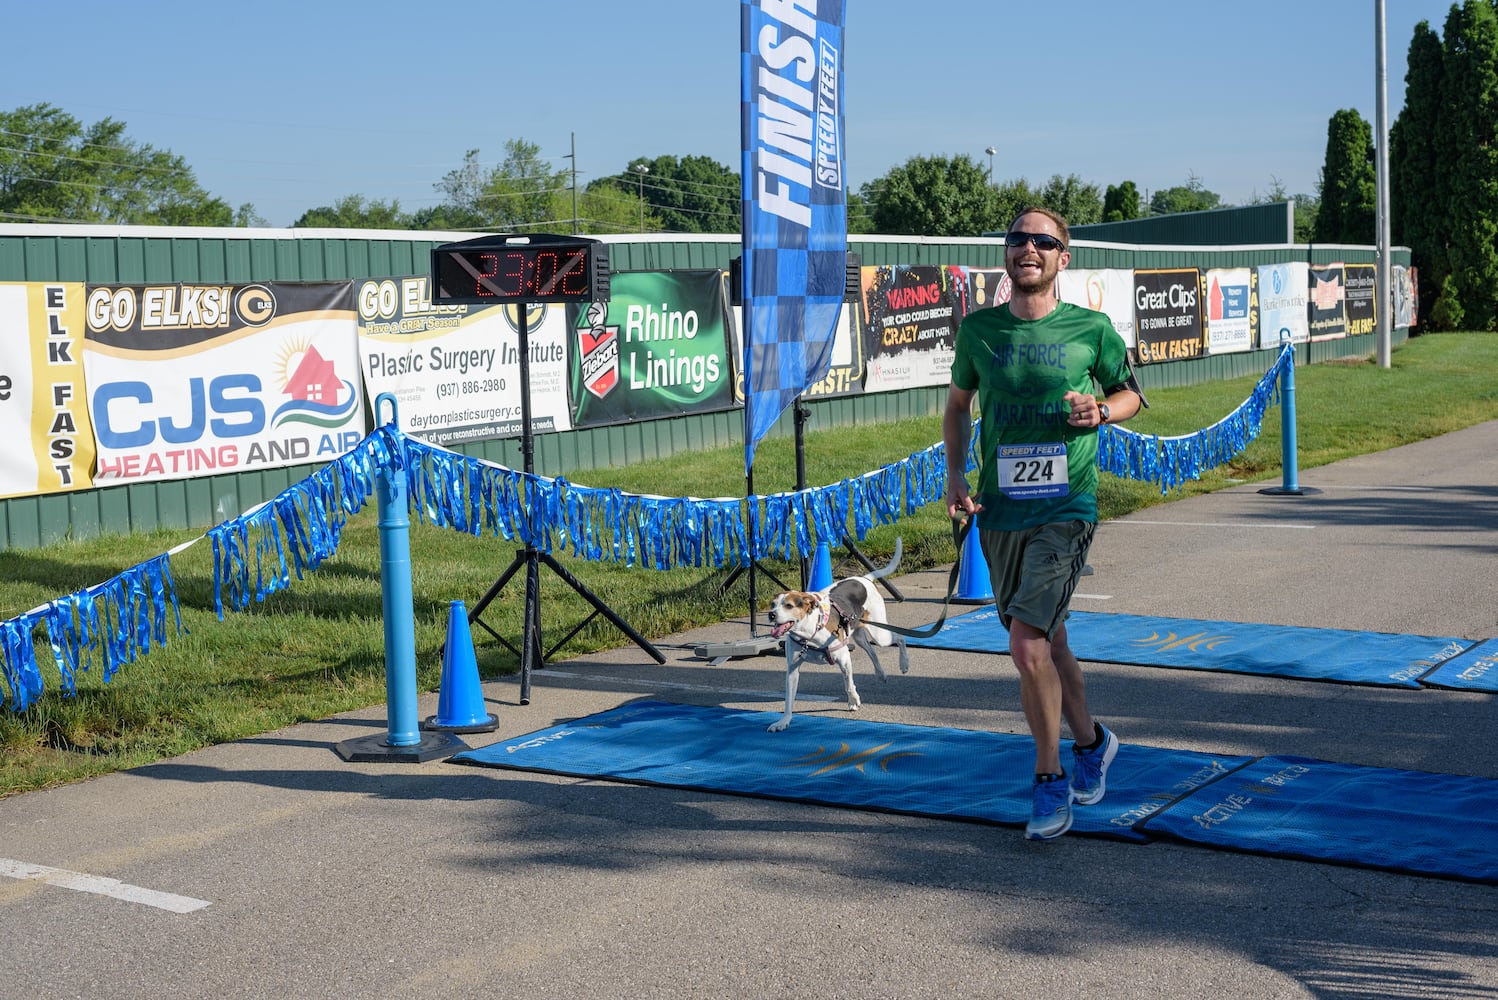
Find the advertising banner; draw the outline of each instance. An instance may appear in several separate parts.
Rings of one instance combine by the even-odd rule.
[[[1377,326],[1376,265],[1371,263],[1347,263],[1343,267],[1346,293],[1345,308],[1348,335],[1352,336],[1376,333]]]
[[[1413,294],[1412,269],[1401,265],[1393,265],[1391,269],[1393,312],[1393,326],[1403,328],[1411,327],[1413,318]]]
[[[827,376],[804,391],[802,399],[824,399],[857,395],[862,393],[865,368],[862,333],[858,323],[860,312],[856,304],[845,303],[840,311],[832,345],[832,352]],[[742,308],[734,305],[730,312],[732,321],[730,325],[731,355],[735,359],[743,357],[740,325]],[[743,402],[743,377],[741,371],[736,371],[734,381],[734,397],[737,402]]]
[[[1311,341],[1321,341],[1345,337],[1347,333],[1345,302],[1346,298],[1343,264],[1339,263],[1320,266],[1312,266],[1309,271],[1308,325]]]
[[[1137,360],[1142,364],[1190,359],[1203,356],[1205,348],[1200,305],[1200,272],[1194,268],[1139,270],[1134,271],[1134,306]]]
[[[1011,279],[1003,268],[981,268],[964,266],[962,270],[967,280],[967,298],[969,311],[992,307],[1008,302],[1012,291]]]
[[[1250,305],[1251,297],[1251,268],[1210,269],[1205,273],[1207,342],[1208,353],[1215,354],[1248,351],[1253,347],[1253,334]]]
[[[1293,344],[1305,343],[1309,337],[1308,314],[1308,267],[1304,261],[1257,266],[1258,338],[1257,349],[1278,349],[1286,338]]]
[[[1105,313],[1128,348],[1133,350],[1137,347],[1133,298],[1134,290],[1134,272],[1129,269],[1079,269],[1069,268],[1060,273],[1058,282],[1060,300]]]
[[[360,365],[370,400],[386,392],[396,397],[399,430],[443,447],[469,441],[515,438],[521,435],[520,316],[518,306],[493,307],[431,304],[428,276],[363,280],[355,286]],[[566,320],[561,306],[540,304],[527,306],[526,331],[532,433],[570,430],[571,426],[567,395]]]
[[[0,497],[57,493],[90,487],[95,444],[88,411],[82,358],[84,286],[80,283],[28,283],[0,283],[0,345],[0,433],[7,444],[0,451]]]
[[[613,273],[610,302],[568,307],[572,424],[581,428],[734,408],[734,373],[728,361],[728,310],[721,270],[676,270]]]
[[[861,301],[865,351],[868,362],[865,391],[880,392],[923,386],[939,386],[949,384],[957,326],[967,311],[968,277],[962,268],[931,265],[864,266],[861,268]]]
[[[94,485],[178,479],[326,461],[350,451],[366,434],[364,399],[359,381],[352,282],[302,284],[86,286],[83,362],[98,456]]]

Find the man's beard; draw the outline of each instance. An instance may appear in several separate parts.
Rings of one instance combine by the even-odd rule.
[[[1043,257],[1038,271],[1011,265],[1007,270],[1014,290],[1030,294],[1052,290],[1059,270]]]

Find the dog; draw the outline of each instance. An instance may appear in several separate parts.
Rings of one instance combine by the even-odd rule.
[[[874,581],[891,575],[899,565],[902,545],[898,538],[891,563],[864,576],[846,578],[819,592],[787,592],[776,595],[768,612],[774,638],[783,638],[787,663],[785,713],[768,727],[769,732],[784,731],[792,722],[801,666],[808,658],[824,660],[842,672],[849,711],[856,711],[862,706],[852,673],[850,639],[869,656],[879,681],[888,679],[873,646],[898,646],[901,674],[909,671],[908,654],[904,638],[880,626],[887,623],[885,604]]]

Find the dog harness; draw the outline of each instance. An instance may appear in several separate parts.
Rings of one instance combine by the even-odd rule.
[[[791,633],[786,634],[786,639],[793,642],[797,647],[797,658],[802,661],[806,659],[808,650],[820,654],[829,665],[836,665],[835,655],[839,652],[850,648],[841,636],[826,628],[830,613],[829,604],[824,596],[822,604],[818,611],[819,620],[816,632],[826,631],[830,640],[824,644],[817,644],[814,640],[800,638]],[[846,619],[846,615],[839,609],[839,613]]]

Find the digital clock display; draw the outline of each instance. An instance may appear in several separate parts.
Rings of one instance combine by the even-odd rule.
[[[432,252],[435,302],[463,304],[560,303],[608,299],[607,246],[596,240],[541,235],[535,236],[486,237],[437,247]]]

